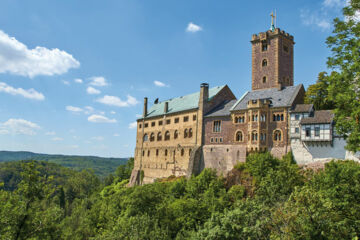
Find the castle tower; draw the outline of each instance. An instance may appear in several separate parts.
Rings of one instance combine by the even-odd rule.
[[[280,89],[285,86],[293,86],[294,82],[293,83],[294,63],[293,57],[294,37],[277,28],[276,29],[272,23],[272,29],[258,34],[254,34],[251,41],[252,45],[252,90],[255,90],[271,88],[276,88]]]

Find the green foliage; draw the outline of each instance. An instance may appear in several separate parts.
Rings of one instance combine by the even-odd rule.
[[[348,6],[343,9],[344,18],[336,18],[334,21],[334,27],[333,35],[327,38],[327,44],[332,52],[332,56],[328,58],[328,67],[333,69],[337,72],[332,73],[329,78],[329,85],[328,89],[329,95],[329,99],[335,103],[335,114],[336,128],[338,133],[346,137],[347,143],[347,149],[355,152],[360,150],[360,50],[360,21],[356,21],[356,15],[360,10],[360,0],[350,0]]]
[[[322,72],[320,73],[319,73],[317,82],[314,84],[309,86],[306,92],[305,98],[304,101],[306,104],[313,104],[315,109],[317,110],[321,110],[334,109],[335,105],[335,103],[331,100],[330,99],[329,94],[329,90],[328,90],[330,82],[330,78],[327,74],[326,72]]]
[[[238,178],[240,182],[229,185],[229,179],[217,176],[215,170],[207,169],[189,179],[181,178],[166,182],[158,182],[141,186],[127,187],[128,179],[123,180],[117,175],[106,184],[102,184],[93,172],[85,170],[80,172],[69,170],[60,166],[42,162],[25,162],[18,168],[19,182],[14,190],[0,190],[0,239],[65,239],[69,240],[96,239],[251,239],[355,239],[360,233],[360,164],[352,161],[334,161],[327,164],[324,171],[314,172],[310,174],[299,169],[290,152],[280,160],[267,153],[249,155],[246,163],[238,164],[232,173],[234,178]],[[248,194],[248,188],[253,189],[253,194]],[[50,174],[45,174],[48,169]]]
[[[131,174],[132,170],[134,167],[134,158],[129,158],[129,159],[126,164],[122,165],[121,165],[117,168],[115,173],[118,178],[119,181],[122,181],[126,179],[130,179]]]

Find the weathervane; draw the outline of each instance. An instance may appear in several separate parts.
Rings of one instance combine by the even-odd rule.
[[[273,31],[275,30],[276,26],[276,9],[275,12],[275,16],[273,12],[270,14],[271,18],[271,25],[270,30]]]

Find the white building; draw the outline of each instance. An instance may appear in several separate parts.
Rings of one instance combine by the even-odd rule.
[[[360,160],[360,153],[353,154],[345,149],[346,141],[340,136],[336,134],[333,121],[334,115],[331,110],[327,110],[315,111],[312,104],[299,104],[290,112],[290,130],[291,148],[295,159],[298,164],[306,164],[325,161],[333,159],[343,159]]]

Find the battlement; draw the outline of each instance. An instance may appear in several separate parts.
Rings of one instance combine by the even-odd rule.
[[[265,32],[261,32],[258,34],[253,34],[252,37],[251,42],[253,43],[259,41],[263,41],[268,39],[273,38],[280,35],[286,38],[294,43],[294,37],[288,33],[284,31],[279,28],[277,28],[273,31],[269,30]]]

